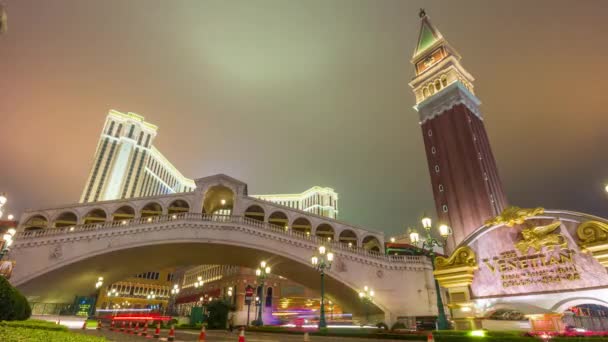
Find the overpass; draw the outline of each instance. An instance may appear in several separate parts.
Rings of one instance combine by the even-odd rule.
[[[357,293],[364,286],[375,288],[375,313],[383,313],[388,324],[399,318],[436,315],[436,307],[432,268],[426,257],[383,255],[384,234],[247,196],[247,184],[225,175],[217,175],[196,180],[196,189],[192,192],[150,197],[68,205],[48,209],[27,211],[22,217],[10,256],[17,263],[10,281],[34,302],[70,302],[76,294],[91,293],[97,277],[103,276],[107,283],[118,281],[144,269],[200,264],[229,264],[255,268],[260,260],[269,260],[274,273],[288,278],[312,289],[320,289],[319,275],[310,265],[310,258],[321,243],[332,249],[335,255],[334,267],[326,274],[327,295],[355,314],[364,312]]]

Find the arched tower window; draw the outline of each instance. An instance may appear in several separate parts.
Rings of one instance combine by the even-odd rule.
[[[426,88],[423,88],[423,97],[426,98],[429,96],[429,92],[428,88],[424,87]]]
[[[438,91],[442,88],[440,80],[436,80],[435,83],[435,87],[437,90]]]
[[[447,85],[447,78],[444,74],[442,77],[441,75],[441,83],[443,87],[446,87]]]

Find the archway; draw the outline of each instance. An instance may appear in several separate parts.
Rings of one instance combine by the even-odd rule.
[[[307,236],[311,236],[310,235],[312,228],[310,221],[305,218],[301,217],[297,219],[292,223],[292,231],[298,232]]]
[[[268,223],[282,227],[284,227],[287,231],[288,227],[288,219],[285,213],[284,213],[280,211],[275,211],[269,216]]]
[[[135,216],[135,211],[133,207],[129,206],[123,206],[114,211],[114,212],[112,216],[112,221],[130,220],[134,218]]]
[[[234,192],[229,188],[225,186],[221,185],[217,185],[209,188],[206,192],[204,198],[202,211],[206,214],[232,215],[232,213],[234,202]]]
[[[190,210],[190,206],[189,205],[186,201],[182,200],[176,200],[172,202],[171,203],[168,208],[168,214],[170,215],[184,213],[188,212]]]
[[[84,216],[83,223],[86,224],[98,223],[102,223],[106,222],[107,218],[106,212],[102,209],[94,209],[90,211]]]
[[[379,240],[375,237],[370,235],[371,236],[366,236],[362,241],[362,247],[367,250],[370,251],[376,252],[380,252],[382,247],[380,244]]]
[[[162,214],[162,206],[158,203],[154,202],[150,202],[143,207],[141,211],[141,217],[148,217],[161,216]]]
[[[36,231],[41,230],[48,227],[48,221],[44,216],[40,215],[36,215],[31,217],[25,222],[24,229],[26,231]]]
[[[261,207],[257,205],[250,205],[245,211],[245,212],[244,216],[255,220],[263,222],[264,221],[265,213],[262,207]]]
[[[346,229],[339,233],[339,242],[346,245],[350,247],[356,247],[358,239],[356,233],[350,229]]]
[[[331,241],[335,239],[335,234],[334,230],[332,226],[326,223],[323,223],[318,226],[315,231],[315,235],[319,238],[326,240]]]
[[[63,212],[55,219],[54,223],[54,227],[59,228],[69,226],[73,226],[77,225],[77,219],[78,221],[76,214],[72,212]]]
[[[566,327],[566,331],[581,329],[592,331],[605,331],[608,327],[608,305],[592,304],[581,304],[568,308],[564,313],[562,320]]]

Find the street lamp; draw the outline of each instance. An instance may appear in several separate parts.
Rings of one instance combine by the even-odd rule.
[[[375,295],[374,290],[368,287],[369,286],[364,286],[364,290],[359,292],[359,297],[363,303],[365,310],[366,319],[366,323],[369,324],[369,306],[373,303],[373,299]]]
[[[95,314],[97,301],[99,298],[100,293],[104,278],[100,276],[95,284],[95,289],[96,289],[93,306],[92,309],[92,314]]]
[[[437,240],[436,238],[432,237],[431,232],[432,221],[428,216],[424,216],[421,221],[423,227],[426,233],[426,236],[421,245],[421,251],[426,255],[430,257],[432,265],[433,271],[435,270],[435,256],[434,247],[439,247],[443,248],[446,246],[448,237],[452,234],[451,228],[444,224],[440,224],[438,228],[442,241]],[[437,308],[438,312],[437,325],[438,330],[444,330],[449,328],[448,322],[445,313],[442,298],[438,281],[434,278],[437,298]],[[413,245],[418,246],[420,241],[420,236],[414,227],[410,232],[410,240]]]
[[[325,271],[330,269],[334,258],[334,254],[328,250],[325,246],[321,245],[318,249],[318,256],[314,254],[311,258],[311,264],[316,270],[320,272],[321,278],[321,296],[320,313],[319,328],[326,328],[327,326],[325,315],[324,300],[324,281]]]
[[[259,268],[256,269],[256,275],[261,284],[261,295],[258,315],[258,319],[256,323],[257,325],[262,326],[263,324],[263,316],[262,318],[263,310],[264,296],[264,292],[265,279],[269,276],[271,272],[271,268],[267,265],[266,261],[262,261]]]
[[[7,200],[6,194],[4,193],[0,193],[0,219],[3,215],[3,211],[2,209],[5,204],[6,204]]]
[[[9,228],[5,234],[3,234],[2,243],[0,251],[0,260],[2,260],[3,256],[6,254],[13,242],[13,237],[17,231],[13,228]]]
[[[147,299],[149,300],[153,300],[157,297],[156,296],[152,290],[147,296]]]

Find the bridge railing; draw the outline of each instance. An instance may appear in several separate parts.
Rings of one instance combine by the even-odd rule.
[[[271,231],[275,233],[285,235],[302,240],[308,241],[318,245],[322,244],[336,251],[340,251],[362,255],[372,258],[388,261],[414,263],[425,263],[424,257],[416,256],[408,256],[404,255],[400,256],[386,255],[379,252],[367,250],[358,246],[350,246],[346,243],[326,239],[290,229],[285,229],[285,227],[247,217],[239,216],[209,214],[187,213],[177,213],[168,215],[143,217],[135,219],[98,223],[93,223],[56,228],[49,228],[32,231],[23,231],[16,234],[15,240],[49,237],[58,235],[126,228],[134,226],[162,223],[174,221],[214,222],[215,223],[244,225],[266,231]]]

